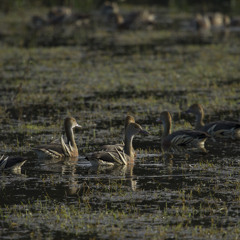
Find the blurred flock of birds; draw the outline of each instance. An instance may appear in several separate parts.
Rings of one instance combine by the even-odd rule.
[[[127,12],[121,11],[117,2],[106,1],[98,10],[91,14],[83,14],[72,9],[68,7],[54,7],[50,9],[46,16],[32,16],[31,20],[28,24],[29,29],[34,30],[39,30],[50,25],[72,25],[76,27],[89,26],[92,22],[96,22],[101,24],[109,30],[122,30],[133,29],[152,29],[158,23],[158,19],[162,16],[158,16],[159,14],[150,11],[146,9],[142,11],[135,11]],[[217,12],[211,13],[196,13],[194,17],[193,17],[183,24],[192,30],[199,31],[211,30],[218,29],[222,29],[230,27],[240,27],[240,17],[236,17],[232,18],[228,15]]]
[[[72,9],[68,7],[54,7],[50,9],[46,16],[33,16],[30,23],[28,24],[29,28],[34,29],[40,29],[49,25],[72,24],[76,26],[85,26],[91,24],[94,20],[99,23],[101,23],[107,27],[112,30],[123,29],[135,29],[139,28],[143,26],[147,26],[154,25],[156,18],[155,14],[151,13],[147,10],[141,11],[134,11],[126,14],[122,14],[117,3],[115,2],[110,2],[106,1],[98,10],[92,14],[83,14]]]

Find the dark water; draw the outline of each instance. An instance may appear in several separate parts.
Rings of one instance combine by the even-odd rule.
[[[219,139],[211,139],[206,142],[204,151],[175,148],[169,153],[161,153],[161,127],[155,122],[161,111],[168,110],[173,114],[173,129],[192,128],[195,119],[182,113],[191,104],[197,102],[202,103],[206,114],[205,122],[220,120],[239,120],[240,101],[239,40],[238,32],[229,35],[221,31],[207,35],[187,30],[176,31],[181,24],[176,24],[170,30],[167,26],[151,30],[121,31],[101,36],[89,36],[83,44],[76,46],[74,41],[62,46],[42,45],[38,42],[32,46],[35,39],[24,36],[26,49],[22,40],[15,47],[9,46],[8,37],[0,51],[0,154],[12,156],[20,155],[28,160],[18,172],[6,171],[0,173],[0,239],[7,239],[239,239],[240,183],[239,179],[240,165],[240,154],[239,141]],[[133,145],[137,152],[135,165],[93,168],[84,156],[107,144],[121,143],[123,136],[124,117],[128,114],[132,114],[143,128],[151,133],[148,137],[136,136]],[[47,143],[59,138],[63,132],[63,119],[71,114],[84,128],[75,132],[79,153],[79,158],[59,160],[37,159],[31,148],[42,143]]]
[[[106,210],[124,212],[124,238],[134,239],[137,235],[141,239],[146,232],[147,226],[151,225],[152,233],[148,236],[155,236],[159,230],[154,227],[161,225],[167,228],[171,226],[182,225],[178,233],[166,232],[169,237],[182,235],[187,238],[193,235],[193,229],[197,226],[204,228],[230,228],[239,224],[239,171],[240,155],[239,142],[228,140],[219,140],[215,141],[209,140],[206,144],[206,152],[188,151],[184,148],[177,149],[171,153],[160,153],[160,136],[149,136],[144,139],[136,137],[134,144],[139,153],[133,166],[122,166],[93,168],[85,158],[85,154],[80,149],[80,156],[75,159],[53,160],[45,159],[39,160],[31,153],[26,153],[28,161],[23,165],[21,173],[5,172],[1,173],[1,216],[10,215],[11,220],[2,218],[1,223],[2,232],[1,239],[28,239],[32,231],[38,231],[42,237],[59,238],[76,238],[87,239],[92,236],[100,239],[109,237],[109,232],[105,233],[102,228],[108,228],[115,226],[121,231],[122,227],[117,225],[119,220],[110,220],[111,216],[104,216],[104,222],[100,224],[98,216]],[[83,228],[77,231],[74,227],[59,227],[61,221],[52,225],[50,220],[45,216],[52,216],[54,222],[57,218],[52,211],[56,206],[74,206],[82,212],[86,205],[90,206],[90,210],[86,211],[82,217],[85,224],[93,224],[89,230]],[[78,225],[79,219],[72,215],[73,224]],[[101,145],[96,138],[93,144],[96,149]],[[34,216],[32,222],[27,220],[28,213]],[[106,131],[100,126],[96,131]],[[237,236],[234,234],[228,233],[227,236]],[[39,205],[44,204],[43,210]],[[77,137],[83,133],[76,133]],[[215,235],[216,240],[219,235]],[[85,148],[86,152],[90,151]],[[182,231],[186,231],[183,235]]]

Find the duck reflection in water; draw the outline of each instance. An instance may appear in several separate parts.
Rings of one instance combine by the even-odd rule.
[[[207,151],[205,147],[206,146],[197,146],[193,147],[187,146],[174,146],[166,147],[162,146],[161,149],[163,153],[164,154],[168,154],[181,155],[187,153],[203,153],[203,154],[207,153]]]
[[[79,158],[78,157],[72,158],[74,157],[70,158],[62,158],[61,160],[57,159],[50,159],[48,158],[39,160],[39,164],[37,168],[40,168],[42,172],[43,171],[50,175],[54,182],[59,182],[59,178],[64,187],[68,189],[65,191],[67,195],[73,195],[78,193],[79,189],[81,186],[81,184],[79,184],[79,175],[77,172],[77,167],[79,162]],[[90,164],[89,164],[84,165],[84,168],[89,168]]]
[[[116,179],[123,180],[126,184],[132,191],[136,191],[137,187],[137,181],[134,176],[133,172],[134,166],[134,162],[133,164],[123,165],[95,165],[90,168],[88,172],[90,174],[95,174],[99,176],[100,179],[101,177],[101,175],[106,175],[111,179]]]

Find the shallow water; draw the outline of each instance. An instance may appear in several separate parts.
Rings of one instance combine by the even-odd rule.
[[[192,128],[194,117],[183,114],[189,105],[196,102],[202,103],[206,114],[205,121],[226,120],[239,120],[240,100],[239,41],[237,36],[222,38],[218,35],[200,38],[196,33],[165,30],[154,31],[116,32],[114,38],[118,40],[110,45],[112,35],[108,33],[104,38],[96,36],[93,43],[69,47],[36,47],[28,48],[5,46],[0,51],[1,64],[0,103],[0,153],[13,156],[20,155],[27,159],[20,172],[5,171],[0,174],[1,189],[0,208],[0,239],[90,239],[239,239],[240,181],[239,183],[240,161],[239,141],[212,139],[205,142],[206,151],[190,150],[183,148],[172,149],[170,153],[162,153],[160,146],[162,129],[156,122],[161,111],[166,110],[171,111],[174,122],[173,129]],[[150,132],[150,137],[136,136],[134,140],[134,146],[138,154],[134,165],[109,167],[93,168],[84,156],[98,149],[105,144],[121,143],[123,136],[124,117],[129,113],[133,115],[141,126]],[[72,115],[84,127],[75,133],[80,155],[77,159],[52,160],[46,159],[38,160],[30,148],[34,146],[59,139],[63,131],[63,120],[68,115]]]
[[[111,237],[116,238],[158,238],[160,232],[164,233],[163,238],[181,237],[186,238],[198,238],[203,235],[210,234],[215,239],[226,238],[218,233],[219,229],[223,229],[227,237],[238,237],[239,215],[239,173],[240,155],[239,142],[235,141],[218,140],[217,142],[210,140],[206,142],[206,152],[188,151],[183,147],[174,152],[163,154],[160,150],[160,136],[149,136],[144,139],[137,137],[134,146],[140,149],[134,166],[122,166],[93,168],[85,158],[85,154],[81,152],[79,157],[75,159],[54,160],[44,159],[40,160],[26,151],[27,160],[20,173],[5,172],[1,174],[1,213],[2,239],[28,239],[33,230],[37,236],[53,238],[82,238],[97,237],[103,239]],[[93,148],[97,148],[101,145],[101,141],[96,138]],[[104,130],[99,127],[99,131]],[[227,229],[232,229],[229,233]]]
[[[94,229],[99,238],[109,238],[109,230],[105,234],[103,228],[118,228],[119,234],[124,227],[124,236],[119,237],[133,239],[137,236],[141,238],[150,230],[149,237],[157,237],[157,227],[161,226],[165,228],[167,238],[173,236],[191,237],[196,226],[213,231],[220,228],[229,229],[237,227],[239,223],[239,146],[237,142],[227,142],[216,143],[211,141],[206,145],[207,153],[194,153],[188,152],[163,156],[160,152],[152,154],[146,153],[138,155],[134,166],[121,166],[100,168],[94,169],[81,155],[78,159],[61,161],[39,160],[30,157],[27,163],[23,166],[21,174],[5,173],[1,174],[1,215],[5,214],[10,217],[2,221],[2,227],[5,221],[11,226],[11,231],[2,232],[2,239],[15,239],[21,237],[21,231],[25,231],[23,239],[27,239],[31,231],[38,229],[45,238],[50,230],[52,238],[71,234],[83,237]],[[72,223],[68,228],[61,226],[62,221],[57,221],[58,215],[66,221],[65,214],[56,210],[50,213],[56,206],[63,207],[69,211],[70,206],[81,212],[84,225],[93,225],[89,230],[85,229],[73,213],[69,213]],[[172,233],[172,228],[180,224],[182,225],[179,232]],[[150,153],[152,150],[150,144],[142,142]],[[230,232],[226,235],[236,237],[238,233]],[[121,221],[113,215],[118,213],[124,214],[120,216]],[[216,240],[219,236],[212,233]],[[221,143],[221,151],[218,150]],[[88,210],[82,210],[88,206]],[[81,229],[75,229],[75,225]],[[52,220],[56,223],[51,225]]]

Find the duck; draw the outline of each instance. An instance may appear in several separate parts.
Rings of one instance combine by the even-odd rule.
[[[165,150],[170,148],[173,146],[185,146],[204,147],[204,146],[205,141],[210,137],[207,133],[201,131],[191,130],[181,130],[173,132],[171,132],[172,118],[169,112],[168,111],[165,111],[161,112],[160,116],[157,120],[157,122],[162,123],[164,128],[162,136],[161,144],[164,151]]]
[[[221,13],[219,12],[214,12],[216,13],[212,13],[208,14],[211,24],[213,28],[220,28],[229,26],[231,22],[231,20],[229,16]]]
[[[204,117],[204,112],[203,108],[201,104],[192,104],[185,113],[190,114],[194,114],[196,118],[195,123],[195,129],[198,130],[205,132],[209,134],[213,137],[226,138],[230,138],[234,140],[240,140],[240,122],[230,121],[217,121],[206,124],[205,125],[203,121]]]
[[[26,159],[24,159],[21,157],[5,157],[4,159],[4,154],[1,158],[0,156],[0,170],[4,170],[13,169],[20,169],[22,165],[26,162]]]
[[[207,15],[203,15],[199,13],[197,14],[196,15],[194,19],[194,23],[195,23],[196,30],[203,31],[205,31],[211,29],[211,23],[209,17]]]
[[[72,9],[67,7],[52,7],[48,13],[47,15],[49,24],[60,24],[64,22],[67,18],[71,17],[73,13],[72,14]]]
[[[126,18],[122,18],[122,21],[119,21],[118,24],[118,29],[122,30],[127,29],[138,29],[143,27],[152,26],[156,23],[156,18],[155,14],[151,13],[147,10],[143,10],[145,11],[135,11],[131,12],[124,17]]]
[[[114,149],[110,150],[96,152],[91,154],[92,155],[87,156],[87,158],[93,166],[100,165],[113,165],[115,164],[126,165],[134,163],[135,153],[133,149],[132,143],[135,135],[138,134],[149,135],[149,131],[148,133],[147,131],[142,129],[142,128],[139,124],[132,122],[131,121],[126,128],[125,135],[124,146],[122,150],[121,150],[116,147]]]
[[[103,145],[101,148],[101,150],[106,151],[111,151],[115,149],[116,148],[121,151],[122,151],[124,147],[124,143],[119,143],[121,144],[109,145]],[[127,126],[131,123],[135,123],[135,118],[133,116],[129,115],[127,115],[125,119],[124,130],[124,135],[126,132]],[[134,152],[134,149],[133,150]]]
[[[64,141],[63,136],[61,136],[61,143],[52,143],[38,146],[33,148],[39,159],[40,158],[44,158],[49,157],[53,158],[74,157],[78,157],[78,149],[74,138],[74,134],[73,129],[76,128],[82,128],[82,126],[78,124],[75,118],[71,117],[66,117],[64,121],[64,126],[67,138],[67,145]]]

